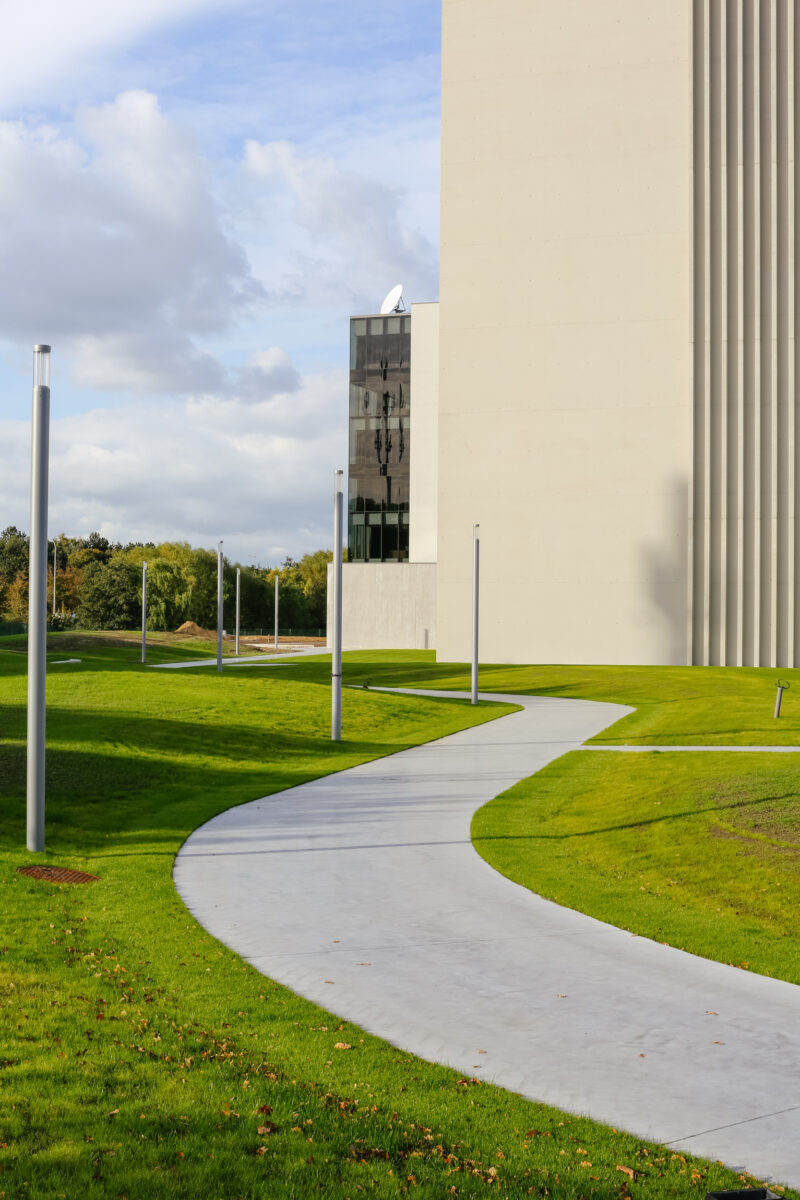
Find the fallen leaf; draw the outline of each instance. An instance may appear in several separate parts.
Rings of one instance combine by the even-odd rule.
[[[557,998],[568,998],[567,995],[568,994],[557,994]]]
[[[579,1166],[583,1168],[591,1168],[593,1164],[589,1161],[583,1161],[579,1163]]]
[[[334,981],[327,979],[324,982],[327,984],[333,984],[334,982]]]
[[[257,1110],[260,1114],[269,1115],[273,1111],[272,1106],[266,1104],[262,1104]]]
[[[117,1108],[113,1110],[111,1110],[108,1114],[107,1112],[107,1116],[113,1116],[118,1115],[120,1110]]]
[[[725,1043],[726,1042],[715,1040],[711,1043],[713,1044],[720,1045],[724,1045]]]
[[[362,966],[370,966],[372,962],[361,962],[357,965]]]
[[[346,1043],[342,1042],[337,1042],[334,1047],[335,1049],[340,1050],[348,1050],[352,1048],[351,1044]]]
[[[706,1015],[718,1015],[718,1013],[712,1010],[706,1010]]]
[[[629,1178],[634,1179],[634,1170],[626,1166],[622,1165],[617,1165],[616,1170],[626,1174]]]
[[[272,1134],[278,1131],[278,1126],[271,1122],[267,1122],[265,1125],[259,1126],[257,1131],[259,1135],[264,1136]]]
[[[484,1049],[477,1049],[477,1053],[480,1054],[485,1054],[488,1052]]]

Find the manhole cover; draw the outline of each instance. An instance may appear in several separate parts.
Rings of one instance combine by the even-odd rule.
[[[32,865],[18,868],[18,873],[33,878],[57,884],[86,884],[99,880],[99,877],[82,871],[46,865]]]

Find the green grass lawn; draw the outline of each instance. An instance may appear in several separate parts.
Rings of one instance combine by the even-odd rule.
[[[475,848],[500,872],[546,897],[626,929],[712,959],[800,984],[800,803],[800,755],[625,754],[573,752],[484,806],[473,818],[472,833]]]
[[[636,707],[636,711],[592,740],[600,744],[700,745],[800,745],[800,671],[747,668],[576,666],[481,666],[479,679],[481,692],[536,694],[616,702]],[[421,660],[402,672],[406,686],[470,690],[470,669],[462,664],[441,664],[431,667]],[[374,683],[397,680],[397,669],[390,663],[383,664],[376,655],[374,665],[358,664],[357,677],[370,676]],[[788,679],[793,687],[784,694],[781,718],[773,719],[777,679]]]
[[[345,690],[342,743],[329,742],[329,664],[319,658],[280,668],[159,672],[140,667],[136,642],[59,635],[51,639],[52,658],[81,656],[81,664],[52,666],[48,677],[47,861],[88,871],[101,877],[88,887],[56,887],[19,876],[16,867],[43,858],[24,851],[25,660],[19,639],[0,639],[0,1197],[219,1198],[453,1196],[651,1197],[704,1195],[706,1189],[742,1186],[739,1177],[723,1169],[537,1104],[415,1058],[316,1007],[266,979],[201,930],[175,893],[170,873],[175,853],[193,828],[230,806],[494,717],[496,707]],[[483,688],[577,694],[576,688],[642,691],[656,716],[671,683],[648,684],[648,672],[579,681],[553,669],[496,668],[481,679]],[[464,667],[434,665],[431,654],[346,655],[344,682],[468,687]],[[596,794],[620,755],[576,755]],[[150,661],[199,657],[197,645],[155,644]],[[734,698],[757,718],[764,680]],[[739,819],[732,803],[719,819]]]

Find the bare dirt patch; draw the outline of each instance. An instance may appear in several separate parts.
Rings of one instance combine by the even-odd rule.
[[[175,631],[175,635],[181,635],[184,637],[188,637],[209,640],[216,640],[216,632],[204,628],[192,621],[186,621]]]

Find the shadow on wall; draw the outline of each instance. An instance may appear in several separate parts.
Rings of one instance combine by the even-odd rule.
[[[689,482],[687,477],[676,477],[670,488],[664,519],[657,542],[643,547],[643,554],[649,597],[663,630],[664,665],[687,665],[691,662],[689,620]]]

